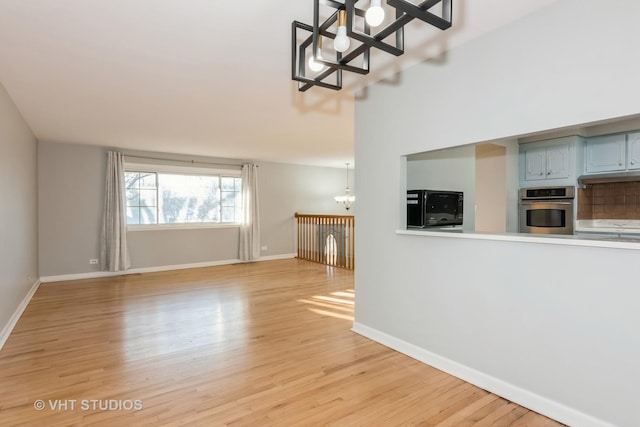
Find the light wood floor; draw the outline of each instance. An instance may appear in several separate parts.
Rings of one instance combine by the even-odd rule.
[[[352,272],[298,260],[285,260],[49,284],[42,284],[0,354],[0,425],[98,425],[315,426],[319,425],[362,426],[418,425],[423,426],[555,426],[560,424],[351,332],[354,296]],[[44,410],[36,410],[33,402],[44,400]],[[142,410],[126,410],[141,404]],[[66,401],[66,407],[51,408]]]

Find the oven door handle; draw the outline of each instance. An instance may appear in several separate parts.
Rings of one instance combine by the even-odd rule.
[[[521,200],[521,204],[524,205],[531,205],[544,203],[547,204],[552,203],[550,204],[565,205],[573,205],[573,202],[564,201],[550,200],[551,201],[543,200]]]

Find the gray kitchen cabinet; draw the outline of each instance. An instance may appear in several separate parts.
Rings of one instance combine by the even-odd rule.
[[[523,151],[525,162],[525,180],[529,181],[542,180],[546,179],[547,152],[545,147],[525,147]]]
[[[569,177],[571,173],[570,168],[570,144],[562,144],[555,146],[547,147],[547,164],[546,179],[564,179]]]
[[[640,131],[635,133],[629,133],[627,136],[627,169],[632,170],[640,170]]]
[[[581,150],[583,138],[575,136],[560,138],[538,142],[524,143],[520,145],[520,187],[575,185],[576,175],[576,162],[578,158],[578,154]]]
[[[626,134],[615,134],[613,135],[607,135],[589,138],[586,143],[585,154],[586,156],[585,161],[586,173],[593,173],[622,171],[626,170],[627,165],[626,152]]]
[[[542,147],[524,147],[524,153],[526,169],[525,180],[530,181],[565,178],[569,176],[569,144],[562,144],[558,146]]]
[[[585,172],[588,174],[594,174],[606,172],[618,172],[625,171],[640,170],[640,132],[632,132],[625,134],[616,134],[592,137],[587,140],[585,151]]]

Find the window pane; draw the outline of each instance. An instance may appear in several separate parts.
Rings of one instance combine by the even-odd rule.
[[[222,222],[234,222],[235,220],[235,208],[231,207],[222,207]]]
[[[219,222],[220,192],[220,185],[218,176],[165,174],[159,174],[158,182],[161,200],[160,207],[161,214],[159,219],[159,223]]]
[[[143,206],[139,208],[140,224],[157,224],[157,210],[156,206],[148,207]]]
[[[155,189],[156,187],[156,174],[154,173],[140,173],[140,188],[150,188]]]
[[[141,175],[137,172],[125,172],[125,188],[129,189],[130,188],[138,188],[139,175]]]
[[[157,179],[155,173],[125,171],[126,202],[127,206],[127,224],[157,224],[157,194],[156,183]]]
[[[221,199],[222,213],[222,222],[240,222],[242,217],[240,208],[241,206],[242,179],[237,177],[221,177],[222,185]]]
[[[223,190],[222,195],[222,201],[221,203],[223,207],[232,207],[236,205],[236,194],[238,193],[232,192],[224,192]]]
[[[127,207],[126,211],[127,219],[127,224],[139,224],[139,208],[137,207]]]
[[[155,208],[157,205],[157,199],[156,201],[157,193],[155,188],[153,189],[143,189],[139,190],[139,196],[140,200],[139,204],[140,206],[151,207]]]
[[[139,190],[136,188],[132,189],[127,189],[126,192],[126,200],[127,206],[139,206],[140,204],[140,197]]]
[[[235,178],[231,177],[221,177],[222,186],[221,184],[222,191],[234,191],[235,182]]]

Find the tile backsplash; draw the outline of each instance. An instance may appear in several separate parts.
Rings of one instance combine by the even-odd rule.
[[[577,219],[581,220],[594,219],[640,219],[640,182],[621,182],[619,183],[607,183],[587,185],[584,189],[578,187],[578,206]]]

